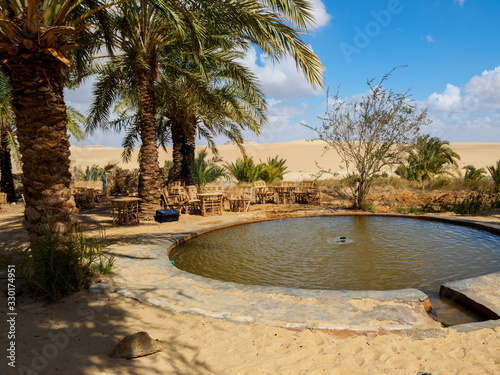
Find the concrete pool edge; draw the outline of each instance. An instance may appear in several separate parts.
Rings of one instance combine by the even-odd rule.
[[[190,274],[173,267],[165,254],[165,248],[171,249],[190,238],[215,230],[267,220],[238,221],[225,225],[212,227],[187,233],[178,233],[153,246],[114,245],[112,251],[119,256],[117,264],[120,268],[114,278],[117,293],[170,310],[230,320],[237,322],[258,323],[299,330],[308,329],[318,329],[327,330],[342,336],[361,334],[381,334],[396,332],[403,335],[432,336],[444,334],[443,328],[425,313],[427,295],[416,290],[378,291],[326,291],[250,286],[222,282]],[[378,216],[390,216],[416,218],[444,221],[453,224],[476,226],[500,234],[500,227],[478,222],[438,217],[389,214],[374,214]],[[471,330],[487,327],[493,328],[500,325],[500,320],[478,323],[474,323],[451,327],[454,329]],[[140,283],[135,282],[136,271],[142,270],[155,277],[142,276]],[[317,214],[309,216],[353,216],[349,214]],[[374,215],[366,213],[358,213],[358,215]],[[126,270],[127,275],[122,274]]]

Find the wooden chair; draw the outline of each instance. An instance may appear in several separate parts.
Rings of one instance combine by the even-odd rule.
[[[321,194],[319,187],[315,185],[306,189],[307,193],[307,200],[308,204],[320,204]]]
[[[168,189],[164,188],[162,190],[161,197],[161,201],[162,207],[166,209],[168,208],[175,209],[181,212],[182,209],[186,201],[185,195],[183,194],[177,194],[173,195],[169,193]]]
[[[5,209],[7,205],[7,194],[5,193],[0,193],[0,211],[6,210]]]
[[[197,189],[195,185],[190,185],[185,187],[185,188],[187,199],[184,204],[184,207],[187,212],[192,213],[201,212],[201,200],[197,198]]]
[[[95,207],[95,196],[94,189],[89,188],[75,187],[72,193],[74,197],[76,206],[78,208],[90,208]]]
[[[305,180],[301,182],[299,189],[294,192],[295,198],[296,203],[308,204],[313,203],[319,203],[319,189],[316,184],[314,180]]]
[[[280,186],[279,187],[275,187],[275,189],[277,193],[277,203],[283,202],[281,203],[285,204],[290,203],[294,203],[295,199],[294,191],[296,190],[296,183],[293,181],[282,181]]]
[[[200,210],[202,216],[213,215],[217,214],[222,215],[224,195],[221,193],[214,192],[210,193],[197,194],[200,200]]]
[[[169,183],[168,187],[171,188],[177,188],[182,186],[183,185],[182,181],[174,181],[170,183]]]
[[[270,202],[274,202],[275,193],[272,189],[268,188],[265,181],[259,180],[261,181],[256,181],[252,184],[255,190],[256,200],[256,202],[260,204],[264,204]]]
[[[228,199],[230,206],[230,211],[235,212],[247,212],[251,201],[252,192],[253,187],[249,185],[240,185],[242,186],[237,186],[235,190],[232,194]]]

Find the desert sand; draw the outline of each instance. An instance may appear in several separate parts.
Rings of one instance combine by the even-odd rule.
[[[320,142],[303,141],[261,144],[253,143],[244,145],[248,156],[253,156],[255,161],[266,161],[268,157],[278,156],[286,160],[288,171],[286,178],[292,180],[301,180],[319,172],[318,165],[325,170],[331,169],[333,172],[342,173],[341,160],[337,153],[332,150],[324,153],[324,144]],[[103,166],[110,162],[117,163],[120,167],[129,169],[138,168],[137,157],[137,149],[132,157],[131,162],[126,164],[121,161],[121,155],[122,149],[95,146],[89,147],[81,147],[71,146],[71,158],[73,166],[85,168],[87,166],[96,165]],[[458,167],[462,168],[467,165],[472,165],[479,169],[494,164],[500,159],[500,143],[451,143],[450,147],[461,156]],[[220,157],[226,162],[233,162],[242,155],[236,145],[222,145],[218,147]],[[172,158],[172,149],[167,147],[167,152],[161,149],[159,155],[160,165]],[[197,146],[197,151],[204,150],[205,146]]]
[[[83,291],[56,304],[34,298],[26,293],[17,297],[15,334],[16,352],[16,369],[7,366],[6,352],[8,348],[6,314],[7,299],[4,292],[0,297],[3,315],[0,330],[2,355],[0,373],[5,374],[225,374],[401,374],[415,375],[419,372],[437,375],[464,374],[500,374],[500,327],[481,329],[463,333],[452,329],[445,329],[440,337],[429,337],[420,339],[393,334],[375,336],[337,337],[320,330],[295,331],[254,323],[240,323],[207,317],[169,311],[122,296],[111,289],[104,294],[94,294]],[[291,142],[265,145],[248,145],[247,152],[258,160],[277,155],[286,159],[290,172],[299,179],[302,173],[316,172],[314,160],[320,161],[322,146],[303,142]],[[80,217],[84,230],[91,235],[101,227],[105,228],[108,240],[124,242],[163,235],[165,228],[152,222],[130,227],[112,227],[109,208],[82,210]],[[123,337],[144,330],[164,344],[164,351],[155,354],[130,360],[108,358],[114,347]],[[25,242],[25,235],[22,225],[22,205],[8,207],[7,211],[0,213],[0,247],[3,253],[8,253]],[[500,157],[500,143],[465,144],[450,145],[462,156],[461,165],[472,164],[477,167],[494,164]],[[121,150],[102,148],[72,148],[72,159],[75,165],[104,165],[109,161],[118,161]],[[183,214],[186,225],[203,227],[209,221],[215,219]],[[220,146],[220,152],[224,160],[234,160],[239,154],[234,146]],[[470,218],[500,224],[500,210]],[[226,213],[222,215],[242,215],[242,221],[258,215],[253,209],[249,213],[241,214]],[[339,161],[334,155],[328,162],[333,165]],[[167,159],[170,155],[162,154],[161,161]],[[6,284],[4,279],[1,288],[6,292]],[[283,205],[283,214],[290,210]]]

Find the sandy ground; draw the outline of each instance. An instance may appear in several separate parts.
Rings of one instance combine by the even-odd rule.
[[[500,374],[500,327],[464,333],[447,330],[446,337],[417,340],[392,334],[381,336],[364,336],[342,339],[330,335],[326,332],[309,330],[299,332],[257,324],[245,324],[167,311],[120,296],[116,293],[94,294],[83,291],[57,304],[48,303],[25,294],[17,298],[15,331],[16,369],[8,368],[5,354],[10,344],[7,338],[7,301],[3,292],[0,298],[2,309],[0,374],[252,374],[416,374],[422,372],[437,375],[464,374]],[[140,239],[140,235],[161,235],[162,227],[153,222],[131,227],[112,227],[108,209],[95,209],[82,212],[81,219],[84,229],[91,234],[103,225],[109,239],[127,241],[131,238]],[[107,356],[124,336],[144,330],[164,344],[164,351],[132,360],[112,359]],[[22,206],[12,206],[0,216],[0,248],[7,253],[24,242],[24,232],[21,226]],[[260,213],[255,205],[248,214],[226,213],[216,220],[235,219],[230,215],[238,215],[243,220],[269,215],[269,211]],[[215,219],[191,215],[182,215],[187,224],[202,227],[209,221]],[[500,223],[500,209],[472,219]],[[276,205],[268,205],[268,209],[276,211]],[[289,207],[283,206],[284,211],[294,211]],[[5,292],[6,288],[4,281],[1,286]]]
[[[285,179],[296,180],[310,178],[311,174],[317,174],[319,170],[318,165],[325,170],[330,169],[335,172],[342,173],[340,157],[332,150],[324,153],[324,142],[294,141],[292,142],[258,144],[254,143],[245,145],[246,152],[249,156],[253,156],[255,161],[266,161],[268,157],[278,156],[286,160],[288,171]],[[109,162],[117,163],[120,167],[129,169],[138,168],[137,159],[137,149],[129,164],[121,163],[121,155],[122,149],[102,147],[79,147],[71,146],[71,153],[72,165],[84,168],[95,164],[103,167]],[[451,143],[450,147],[460,155],[459,167],[462,168],[467,165],[472,165],[478,168],[494,165],[500,158],[500,143]],[[233,162],[242,155],[235,145],[222,145],[217,147],[224,162]],[[160,165],[172,158],[172,149],[167,147],[167,152],[160,150],[159,155]],[[197,151],[206,148],[203,146],[197,146]]]

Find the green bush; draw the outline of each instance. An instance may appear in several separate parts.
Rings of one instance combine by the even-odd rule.
[[[374,213],[376,210],[375,205],[371,202],[365,202],[365,204],[363,206],[363,210],[366,211]]]
[[[442,190],[444,189],[449,190],[450,188],[454,183],[454,179],[442,176],[439,177],[430,179],[423,185],[424,189],[432,191],[433,190]]]
[[[259,180],[263,180],[270,183],[278,179],[283,179],[283,177],[286,172],[287,167],[285,166],[286,160],[284,159],[279,159],[279,156],[267,159],[267,163],[263,163],[255,164],[253,157],[246,156],[242,158],[238,158],[234,163],[227,163],[223,166],[228,172],[228,174],[234,177],[238,182],[251,183]]]
[[[215,163],[221,162],[221,158],[215,157],[207,159],[209,153],[205,147],[198,155],[192,163],[189,163],[189,168],[198,192],[202,192],[206,184],[212,183],[216,181],[220,178],[226,176],[225,170]]]
[[[17,250],[9,261],[16,263],[16,271],[20,279],[24,279],[28,286],[41,293],[50,300],[57,301],[62,298],[78,291],[83,287],[86,279],[99,274],[109,274],[114,264],[114,256],[102,252],[103,234],[100,240],[86,238],[81,231],[76,231],[63,238],[54,228],[53,220],[50,218],[41,238],[34,240],[28,247]]]
[[[479,195],[471,195],[459,202],[455,201],[452,207],[452,211],[457,214],[461,215],[474,214],[485,210],[489,208],[489,205],[484,196],[477,194]]]
[[[500,160],[498,160],[496,164],[496,167],[495,165],[489,166],[487,167],[488,171],[490,174],[494,184],[493,190],[495,193],[500,191]]]

